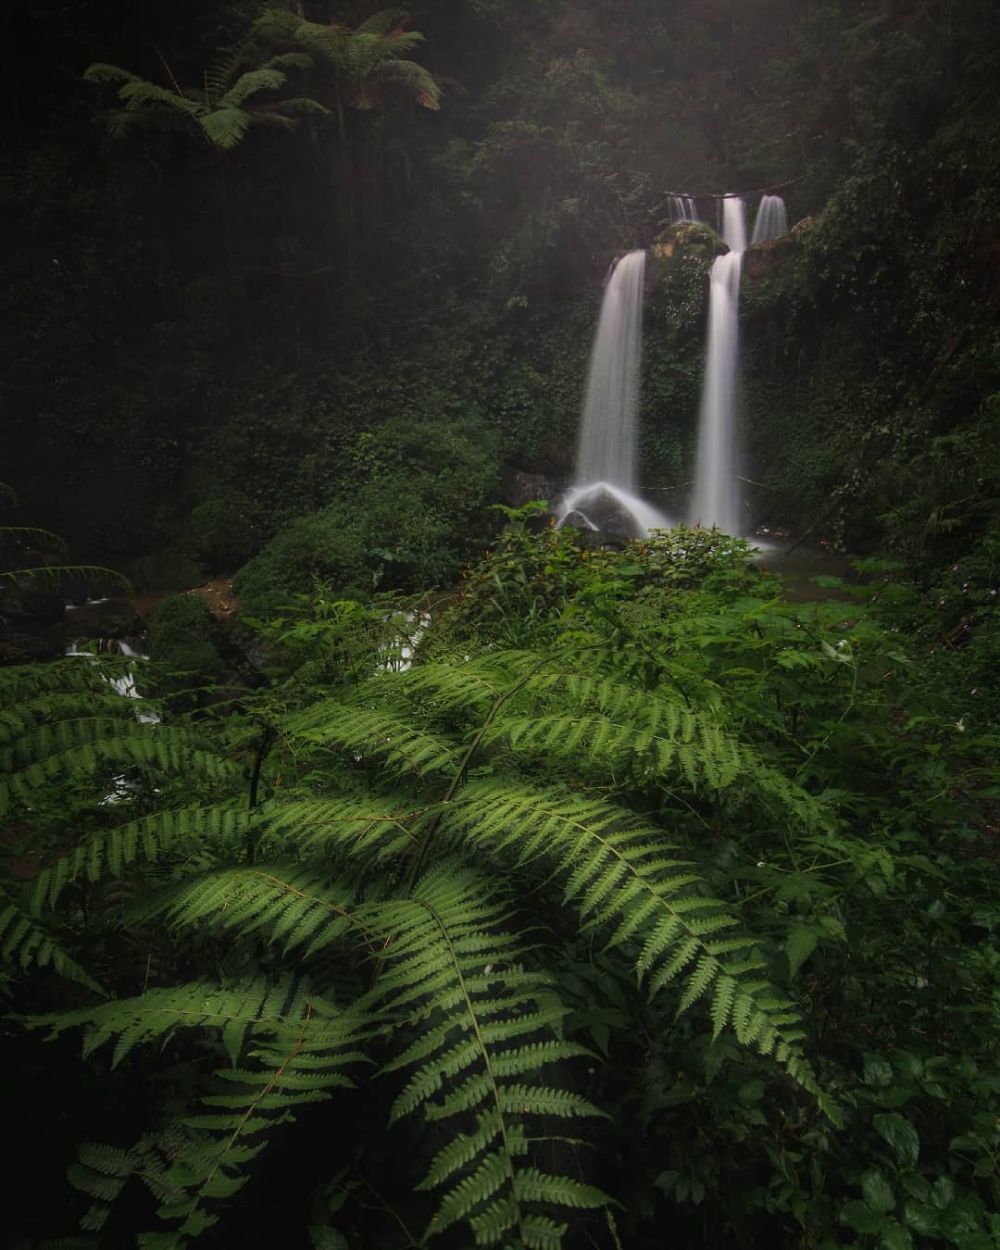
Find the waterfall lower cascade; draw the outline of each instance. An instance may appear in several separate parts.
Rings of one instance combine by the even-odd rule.
[[[636,495],[636,422],[639,394],[642,322],[646,253],[642,249],[624,254],[608,276],[591,356],[573,487],[564,496],[558,524],[571,523],[594,529],[610,528],[607,522],[638,537],[653,528],[669,526],[668,520]]]
[[[739,346],[738,306],[743,255],[747,246],[744,200],[732,196],[722,199],[722,234],[731,251],[715,259],[710,275],[709,308],[705,372],[701,399],[694,489],[689,511],[690,522],[705,527],[717,526],[721,530],[735,536],[745,529],[735,439],[736,388]],[[785,233],[788,228],[784,203],[779,196],[763,196],[754,227],[753,244],[761,243]]]

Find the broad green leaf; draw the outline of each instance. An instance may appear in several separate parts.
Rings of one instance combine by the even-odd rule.
[[[791,976],[795,976],[801,966],[814,950],[817,944],[820,934],[820,930],[813,926],[805,925],[796,925],[791,928],[787,941],[786,949],[790,972]]]
[[[885,1088],[891,1084],[893,1077],[893,1069],[888,1060],[882,1056],[871,1052],[866,1052],[864,1056],[863,1079],[865,1084],[874,1087]]]
[[[877,1168],[868,1169],[862,1176],[861,1181],[862,1192],[866,1203],[871,1210],[883,1214],[890,1212],[895,1208],[895,1195],[891,1185],[883,1173]]]
[[[882,1245],[889,1250],[912,1250],[912,1238],[908,1228],[894,1220],[886,1223],[881,1232]]]
[[[904,1217],[906,1222],[913,1230],[922,1235],[937,1236],[939,1232],[939,1212],[932,1206],[926,1203],[911,1199],[904,1204]]]
[[[916,1165],[919,1154],[919,1136],[913,1125],[903,1116],[895,1112],[874,1116],[874,1128],[893,1149],[901,1165],[912,1167]]]
[[[853,1200],[846,1203],[841,1210],[840,1221],[860,1233],[878,1233],[886,1221],[883,1216],[873,1211],[863,1202],[857,1200]]]
[[[939,1210],[943,1210],[954,1200],[955,1192],[954,1184],[949,1177],[941,1176],[932,1184],[931,1201]]]

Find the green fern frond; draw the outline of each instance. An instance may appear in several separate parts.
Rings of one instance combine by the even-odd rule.
[[[209,141],[221,150],[228,151],[237,147],[249,129],[251,121],[250,115],[242,108],[226,106],[199,115],[198,122]]]
[[[433,713],[460,709],[472,713],[487,710],[494,699],[513,683],[516,677],[499,661],[487,656],[458,665],[447,662],[432,662],[415,666],[403,673],[392,677],[392,688],[397,688],[412,701],[419,700]]]
[[[106,83],[104,82],[126,84],[140,81],[139,76],[120,67],[105,63],[93,63],[85,69],[82,76],[85,81],[95,83]]]
[[[180,1246],[212,1225],[218,1218],[202,1209],[205,1202],[230,1198],[246,1182],[245,1166],[265,1148],[272,1128],[293,1118],[296,1107],[328,1099],[335,1090],[353,1084],[345,1070],[364,1060],[361,1048],[369,1033],[367,1022],[356,1013],[341,1012],[291,977],[274,984],[259,980],[228,988],[197,982],[83,1010],[35,1017],[28,1023],[49,1029],[49,1037],[83,1027],[85,1054],[113,1040],[113,1065],[122,1062],[137,1045],[164,1044],[180,1029],[210,1029],[219,1033],[232,1065],[215,1072],[216,1090],[201,1097],[200,1108],[180,1119],[168,1171],[158,1166],[159,1152],[152,1171],[161,1204],[158,1217],[177,1226],[172,1232],[153,1235],[156,1244]],[[97,1226],[137,1165],[138,1151],[124,1152],[93,1146],[83,1153],[74,1181],[98,1201]]]
[[[111,1040],[115,1042],[112,1061],[114,1067],[124,1060],[136,1045],[157,1041],[161,1044],[180,1028],[216,1027],[228,1028],[238,1024],[242,1030],[262,1021],[282,1023],[289,1009],[302,994],[302,988],[288,978],[276,984],[257,981],[228,988],[204,982],[193,982],[177,987],[150,990],[135,998],[113,1001],[72,1011],[34,1016],[28,1020],[32,1027],[47,1028],[49,1040],[71,1029],[84,1029],[84,1054],[90,1054]]]
[[[151,106],[159,106],[194,119],[204,107],[198,100],[189,98],[185,95],[139,78],[134,77],[118,91],[118,97],[128,110],[136,110]]]
[[[47,755],[0,780],[0,817],[18,801],[30,805],[33,792],[59,779],[80,775],[91,775],[108,765],[119,769],[131,767],[190,776],[195,775],[219,785],[223,793],[242,783],[242,770],[232,760],[205,749],[197,735],[181,727],[112,721],[109,735],[73,748]]]
[[[425,814],[421,809],[402,807],[397,798],[381,799],[370,796],[363,799],[312,799],[268,804],[261,812],[264,828],[258,843],[259,854],[266,857],[272,849],[283,855],[293,849],[303,858],[327,857],[335,853],[348,853],[355,863],[379,863],[396,857],[414,845],[414,826]]]
[[[384,903],[377,918],[394,932],[369,1001],[375,1008],[409,1021],[420,1034],[385,1070],[414,1070],[393,1104],[391,1120],[420,1111],[428,1121],[457,1120],[454,1137],[436,1156],[421,1188],[446,1188],[425,1234],[432,1237],[464,1219],[473,1223],[478,1244],[496,1245],[513,1236],[523,1242],[530,1203],[599,1207],[608,1201],[599,1191],[563,1177],[550,1177],[520,1165],[529,1148],[523,1120],[535,1116],[589,1116],[602,1114],[578,1094],[544,1085],[539,1076],[546,1064],[590,1054],[584,1048],[559,1038],[559,1025],[567,1010],[556,999],[549,979],[518,964],[528,949],[511,931],[507,908],[484,879],[446,862],[420,880],[410,899]],[[474,1115],[475,1129],[465,1133],[458,1126]]]
[[[170,924],[179,927],[197,927],[244,936],[261,935],[266,943],[280,946],[286,954],[296,950],[305,958],[351,935],[359,936],[373,954],[385,939],[382,927],[368,920],[348,886],[333,886],[314,870],[287,864],[271,864],[233,868],[224,868],[175,885],[133,910],[136,918],[146,919],[162,913]]]
[[[456,768],[460,756],[452,743],[445,738],[414,725],[412,718],[395,712],[353,704],[324,700],[288,720],[284,727],[290,737],[316,745],[337,747],[348,750],[357,762],[370,758],[379,759],[388,770],[420,775]]]
[[[567,900],[574,901],[585,924],[606,929],[611,948],[642,943],[635,967],[653,995],[683,975],[684,982],[677,1008],[679,1014],[707,995],[717,1032],[733,1021],[738,1040],[776,1058],[811,1091],[816,1083],[798,1047],[798,1016],[786,1000],[773,998],[767,981],[750,979],[764,963],[751,955],[739,961],[732,957],[753,950],[752,938],[726,936],[739,922],[719,900],[695,892],[700,882],[684,860],[673,859],[665,836],[616,805],[551,788],[534,792],[493,780],[470,783],[442,814],[442,832],[464,840],[473,850],[493,855],[506,852],[520,864],[545,858],[564,876]]]
[[[287,82],[287,75],[273,65],[249,71],[241,75],[219,100],[218,105],[220,109],[241,109],[251,97],[262,91],[277,91]]]
[[[9,539],[19,546],[31,545],[35,546],[46,545],[62,552],[66,551],[67,545],[64,539],[51,531],[37,527],[2,525],[0,529],[0,541],[5,543]]]
[[[92,883],[111,877],[120,878],[126,869],[138,863],[153,864],[182,850],[210,853],[220,858],[232,857],[240,850],[257,816],[243,808],[218,807],[208,808],[195,807],[157,813],[99,832],[39,872],[33,880],[31,890],[31,911],[38,915],[44,907],[56,908],[64,888],[83,877]]]
[[[59,690],[55,692],[30,695],[8,707],[0,707],[0,747],[15,749],[19,758],[31,758],[30,752],[20,750],[20,739],[47,723],[70,720],[80,716],[85,707],[90,716],[120,717],[131,723],[134,719],[134,708],[116,692],[101,684],[84,682],[81,688],[86,690],[86,703],[78,693]],[[0,697],[6,702],[6,691],[0,686]]]
[[[319,102],[308,97],[287,97],[280,100],[269,101],[265,108],[261,109],[251,106],[251,116],[254,123],[275,124],[293,128],[298,118],[308,116],[320,118],[328,115],[329,110]]]
[[[360,23],[355,29],[355,33],[360,34],[379,36],[386,36],[393,32],[406,33],[402,29],[409,17],[408,12],[401,8],[388,8],[375,13]]]
[[[397,88],[402,90],[423,107],[431,111],[436,111],[440,108],[442,96],[441,88],[430,72],[416,62],[407,60],[395,60],[387,62],[380,70],[378,76],[380,92],[386,88]]]
[[[269,59],[264,68],[271,68],[279,70],[297,69],[308,70],[314,68],[314,61],[308,54],[295,52],[286,52],[274,56]]]
[[[100,662],[93,665],[79,663],[78,658],[60,660],[42,665],[20,665],[0,669],[0,704],[16,716],[24,705],[31,703],[34,699],[53,691],[66,693],[85,692],[89,697],[102,691],[101,669]],[[82,701],[77,694],[76,707],[78,714],[85,714],[91,707],[90,703]]]
[[[53,724],[41,725],[26,732],[11,745],[0,751],[0,772],[11,773],[61,753],[67,753],[120,736],[133,737],[135,728],[134,705],[118,695],[119,707],[110,707],[120,715],[83,717],[60,720]],[[177,732],[176,737],[192,743],[196,740],[194,735],[182,730]]]
[[[65,979],[86,987],[101,995],[106,993],[80,964],[70,956],[35,916],[26,911],[18,902],[0,895],[0,959],[5,966],[16,966],[25,971],[30,967],[51,967],[59,975]]]
[[[15,582],[24,577],[63,583],[75,579],[79,581],[96,582],[106,584],[110,582],[122,586],[128,593],[132,593],[131,583],[121,574],[112,569],[97,565],[45,565],[33,567],[1,571],[0,577]]]
[[[205,69],[203,76],[203,87],[200,97],[206,107],[215,107],[224,95],[236,76],[242,57],[242,53],[240,49],[223,56]]]

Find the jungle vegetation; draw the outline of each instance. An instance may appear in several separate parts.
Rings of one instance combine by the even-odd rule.
[[[180,0],[166,7],[107,0],[11,0],[0,16],[7,93],[0,121],[0,339],[0,838],[0,1040],[11,1144],[0,1241],[5,1250],[287,1246],[327,1250],[721,1247],[992,1250],[1000,1244],[1000,958],[997,865],[1000,309],[1000,15],[982,0],[424,0],[403,12],[360,1]],[[682,526],[640,542],[595,546],[516,497],[512,482],[558,483],[568,473],[601,279],[611,256],[658,236],[672,191],[702,196],[780,187],[795,229],[745,267],[742,431],[752,468],[751,519],[851,554],[850,568],[804,599],[740,540]],[[707,260],[694,249],[657,268],[648,300],[643,365],[642,484],[669,502],[690,478],[703,351]],[[122,658],[93,643],[64,658],[46,631],[69,597],[109,595],[129,637],[142,594],[149,659]],[[183,592],[232,577],[238,612]]]

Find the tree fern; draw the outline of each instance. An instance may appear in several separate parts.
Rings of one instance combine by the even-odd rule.
[[[427,69],[406,57],[424,40],[420,33],[403,29],[406,14],[397,8],[377,12],[353,29],[335,22],[327,24],[308,21],[284,10],[268,9],[256,21],[254,29],[258,36],[272,44],[291,44],[311,56],[319,67],[331,70],[342,101],[355,109],[372,109],[381,100],[387,89],[397,89],[425,108],[436,109],[440,106],[441,88]]]
[[[5,741],[0,799],[30,815],[33,795],[97,768],[134,768],[145,780],[144,801],[155,806],[114,824],[112,813],[47,864],[17,899],[18,915],[37,928],[65,912],[68,886],[80,902],[122,876],[137,886],[118,931],[163,932],[165,946],[182,951],[216,950],[232,981],[166,984],[134,997],[44,1017],[51,1032],[83,1028],[87,1053],[110,1042],[116,1061],[191,1028],[218,1037],[231,1063],[202,1074],[201,1102],[170,1123],[171,1154],[147,1137],[131,1151],[142,1151],[165,1230],[142,1244],[177,1247],[212,1224],[226,1198],[246,1183],[255,1156],[301,1103],[329,1098],[373,1039],[384,1082],[395,1083],[390,1120],[447,1134],[424,1164],[418,1193],[431,1195],[423,1241],[463,1224],[480,1246],[558,1247],[575,1211],[607,1203],[601,1190],[558,1167],[545,1170],[539,1149],[562,1136],[559,1121],[579,1122],[582,1137],[600,1112],[571,1085],[574,1061],[592,1056],[562,1031],[567,1010],[556,994],[549,934],[556,911],[632,976],[646,998],[703,1014],[712,1037],[729,1030],[742,1045],[772,1058],[834,1117],[804,1055],[799,1014],[768,982],[763,953],[729,906],[704,886],[697,838],[664,822],[674,784],[706,805],[736,787],[782,803],[785,820],[812,802],[779,772],[761,784],[766,758],[741,736],[718,691],[664,684],[641,690],[595,660],[493,650],[465,661],[437,660],[280,712],[293,688],[254,703],[274,727],[259,759],[261,776],[283,783],[249,810],[240,758],[260,732],[239,716],[218,733],[190,723],[141,724],[102,704],[86,717],[88,674],[80,691],[36,674],[6,681],[26,702],[0,722]],[[106,1172],[80,1162],[99,1223],[119,1186],[122,1155],[110,1154]],[[664,803],[633,811],[629,797],[659,789]],[[145,878],[151,865],[165,865],[156,882]],[[177,801],[186,784],[199,794]]]
[[[170,77],[170,86],[163,86],[146,80],[123,68],[103,63],[91,64],[84,73],[84,79],[95,84],[114,84],[122,107],[109,115],[108,122],[112,134],[122,135],[135,124],[151,116],[164,115],[187,125],[219,151],[230,151],[238,146],[252,125],[266,123],[292,129],[301,115],[307,113],[322,115],[327,110],[317,101],[304,97],[281,100],[260,100],[256,97],[281,90],[287,82],[287,71],[309,64],[300,57],[283,55],[255,68],[239,72],[244,55],[241,51],[206,70],[201,87],[183,89]]]

